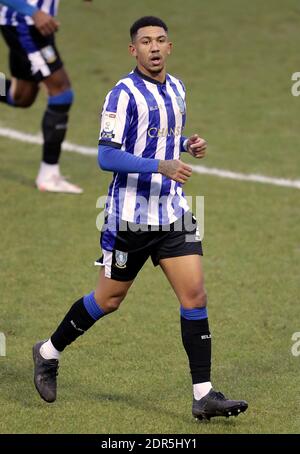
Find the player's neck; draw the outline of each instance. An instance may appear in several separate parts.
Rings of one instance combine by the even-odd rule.
[[[166,79],[166,71],[165,67],[160,73],[153,73],[149,71],[145,68],[141,66],[137,65],[137,69],[138,71],[141,75],[153,80],[154,81],[162,84],[165,83]]]

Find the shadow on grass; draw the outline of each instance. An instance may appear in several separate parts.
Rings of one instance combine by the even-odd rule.
[[[190,407],[188,407],[188,412],[183,414],[187,406],[181,411],[175,411],[168,408],[162,403],[158,403],[158,398],[154,403],[148,395],[138,397],[135,395],[122,392],[106,392],[87,387],[85,383],[80,383],[72,381],[61,385],[58,381],[58,399],[55,403],[49,404],[42,400],[35,389],[33,381],[33,369],[27,362],[25,368],[23,364],[8,363],[1,369],[0,378],[2,390],[1,395],[2,406],[13,403],[21,409],[40,412],[46,409],[53,410],[61,410],[67,405],[73,404],[80,408],[82,403],[82,408],[86,408],[86,402],[91,401],[94,403],[105,404],[105,410],[110,403],[117,416],[120,412],[120,405],[124,408],[132,409],[149,414],[157,414],[158,418],[164,417],[176,422],[182,424],[192,427],[195,432],[214,427],[218,428],[218,432],[223,429],[233,431],[236,425],[236,421],[232,419],[218,418],[213,418],[210,422],[206,421],[198,421],[194,419],[190,413]],[[60,389],[64,396],[60,396]]]
[[[186,406],[180,411],[175,411],[168,408],[163,403],[159,404],[159,399],[158,397],[154,403],[149,396],[143,395],[137,396],[133,394],[115,392],[113,393],[109,392],[107,393],[102,390],[98,392],[94,390],[88,389],[82,384],[80,384],[77,394],[75,391],[74,395],[81,395],[84,401],[100,402],[107,404],[111,403],[116,410],[116,415],[120,414],[120,404],[127,408],[145,412],[147,414],[156,413],[160,419],[163,416],[171,419],[183,424],[190,425],[192,424],[195,429],[200,428],[199,429],[213,425],[220,427],[234,428],[236,424],[235,420],[231,418],[212,418],[211,421],[200,421],[195,419],[191,414],[191,401],[188,407],[188,412],[183,414],[185,412]],[[72,391],[74,390],[74,386],[77,387],[75,383],[72,387]]]
[[[18,183],[24,186],[31,188],[35,188],[34,180],[30,178],[23,174],[14,172],[10,169],[4,168],[6,169],[0,169],[0,178],[4,180],[8,180],[14,182],[14,183]]]

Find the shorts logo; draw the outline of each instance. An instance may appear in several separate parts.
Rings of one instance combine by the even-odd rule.
[[[176,99],[178,106],[180,110],[180,113],[183,115],[185,112],[185,105],[184,101],[181,96],[177,96]]]
[[[115,136],[114,131],[116,120],[116,113],[112,112],[108,112],[106,111],[103,115],[102,121],[103,127],[102,131],[101,132],[101,138],[109,139],[113,139]]]
[[[128,254],[129,253],[117,250],[115,252],[116,262],[116,266],[119,268],[126,268],[126,263],[128,258]]]
[[[55,62],[57,58],[56,55],[54,48],[50,45],[45,47],[40,50],[42,55],[48,64],[51,64]]]

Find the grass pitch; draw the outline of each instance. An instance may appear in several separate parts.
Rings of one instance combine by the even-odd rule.
[[[235,419],[214,419],[208,424],[198,424],[191,418],[191,386],[186,357],[181,344],[177,301],[162,273],[147,262],[119,311],[105,318],[68,349],[62,357],[57,402],[49,406],[39,399],[32,382],[31,345],[51,333],[75,299],[93,289],[98,276],[92,261],[99,256],[96,199],[105,193],[111,176],[98,170],[96,158],[67,153],[62,156],[62,170],[86,190],[81,197],[37,193],[33,186],[38,166],[40,147],[0,138],[1,235],[0,282],[0,331],[6,333],[7,357],[0,357],[1,408],[0,433],[299,433],[300,422],[298,389],[300,358],[291,354],[292,334],[299,330],[299,260],[300,256],[299,219],[299,190],[195,175],[184,189],[188,195],[205,195],[205,214],[204,263],[209,301],[209,314],[213,340],[213,384],[227,395],[249,401],[249,411]],[[82,145],[97,146],[98,114],[105,95],[118,79],[132,68],[133,63],[127,53],[128,28],[137,17],[147,14],[159,15],[168,23],[175,48],[167,69],[184,80],[188,93],[187,134],[197,131],[209,141],[209,152],[204,165],[239,171],[293,179],[299,178],[298,131],[299,99],[291,96],[291,74],[300,70],[298,46],[299,6],[296,0],[241,1],[175,0],[171,4],[154,1],[132,1],[124,7],[123,0],[94,2],[91,6],[76,0],[62,3],[59,16],[62,26],[57,36],[58,45],[73,83],[76,95],[70,121],[68,140]],[[36,104],[25,112],[0,106],[0,125],[32,133],[37,133],[46,99],[42,92]],[[6,47],[0,42],[0,71],[7,72]]]

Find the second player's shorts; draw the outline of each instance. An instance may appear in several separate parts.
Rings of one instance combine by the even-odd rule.
[[[9,48],[9,59],[10,69],[12,76],[19,79],[39,82],[49,76],[54,72],[62,67],[63,63],[55,44],[54,34],[45,37],[33,26],[29,26],[25,24],[15,26],[11,26],[5,25],[1,27],[2,34]]]
[[[191,212],[187,212],[184,216],[169,226],[164,226],[168,231],[161,230],[155,231],[149,229],[149,231],[133,231],[137,226],[136,224],[131,226],[127,223],[127,229],[112,231],[105,228],[106,224],[103,227],[100,240],[103,256],[95,264],[105,267],[105,276],[118,281],[132,281],[150,256],[155,267],[159,264],[160,259],[174,257],[189,255],[203,255],[202,249],[202,245],[197,225],[197,221]]]

